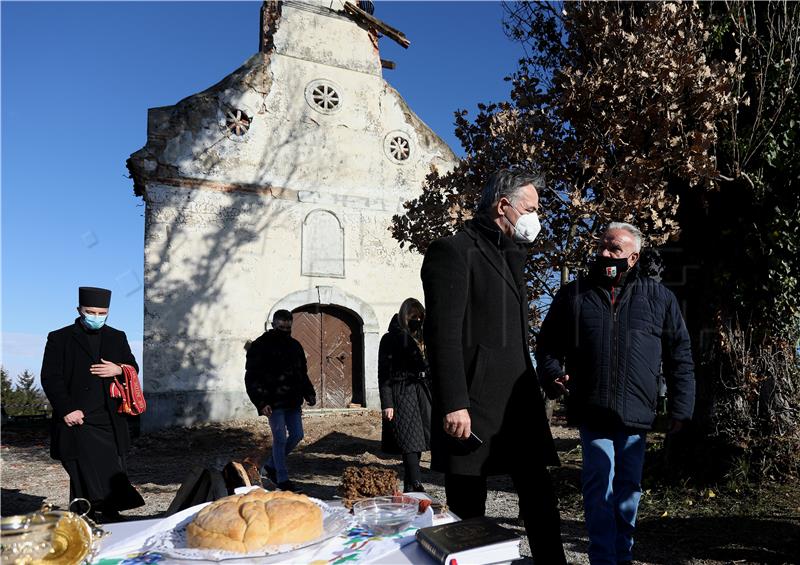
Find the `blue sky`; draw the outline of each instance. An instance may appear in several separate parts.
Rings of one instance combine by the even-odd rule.
[[[135,196],[125,165],[126,158],[145,143],[147,108],[170,105],[215,83],[241,65],[257,49],[260,2],[1,2],[2,23],[2,169],[0,201],[2,223],[2,363],[14,377],[26,368],[38,375],[46,334],[73,321],[79,285],[102,286],[113,290],[109,324],[125,331],[140,361],[143,324],[143,202]],[[453,134],[453,112],[460,107],[474,112],[477,103],[507,99],[510,86],[502,79],[513,71],[523,50],[504,36],[501,25],[502,9],[498,2],[378,2],[375,15],[407,34],[412,46],[406,51],[387,38],[381,38],[381,57],[397,62],[397,69],[384,71],[385,78],[403,95],[415,112],[461,155],[461,150]]]

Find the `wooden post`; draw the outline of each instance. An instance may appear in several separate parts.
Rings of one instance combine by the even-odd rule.
[[[562,287],[569,283],[570,268],[564,263],[561,268],[560,285]],[[546,416],[549,422],[550,421],[556,406],[557,400],[546,399]],[[576,235],[578,226],[577,222],[573,222],[570,228],[566,249],[568,250],[572,243]]]
[[[258,50],[263,53],[267,51],[266,47],[267,37],[268,18],[267,17],[267,0],[263,0],[260,12],[259,39],[259,45]]]
[[[259,41],[259,52],[266,53],[270,51],[273,46],[273,37],[276,30],[281,13],[280,9],[282,4],[277,0],[263,0],[260,12]]]
[[[410,42],[402,32],[392,27],[358,7],[350,1],[346,1],[343,6],[345,11],[352,16],[369,26],[377,30],[396,42],[404,48],[409,48]]]
[[[569,233],[567,241],[566,251],[568,252],[569,249],[576,236],[577,229],[578,227],[577,222],[573,222],[570,227]],[[569,268],[565,263],[561,269],[561,276],[560,285],[563,286],[569,283]]]

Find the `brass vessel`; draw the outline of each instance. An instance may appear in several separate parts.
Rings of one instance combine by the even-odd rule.
[[[89,509],[88,501],[77,499],[70,502],[70,507],[77,502],[85,503],[87,510],[82,515],[74,512],[54,509],[46,505],[40,510],[26,515],[5,517],[0,520],[0,565],[76,565],[89,561],[98,546],[97,542],[108,533],[87,517]]]

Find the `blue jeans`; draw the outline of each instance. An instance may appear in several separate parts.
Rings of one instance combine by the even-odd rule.
[[[288,480],[288,471],[286,465],[286,459],[288,455],[299,443],[303,439],[302,414],[301,408],[292,409],[274,409],[269,419],[273,439],[271,456],[267,460],[266,465],[275,469],[278,483]]]
[[[629,429],[607,432],[600,432],[581,427],[580,436],[583,455],[582,482],[586,525],[590,539],[588,555],[591,565],[615,565],[619,562],[631,561],[636,516],[641,494],[641,481],[646,441],[646,432]]]

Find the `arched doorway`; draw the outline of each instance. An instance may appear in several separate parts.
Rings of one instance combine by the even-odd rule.
[[[363,350],[363,330],[361,320],[354,314],[343,308],[318,303],[305,305],[293,310],[292,336],[301,343],[306,354],[309,376],[317,393],[317,404],[314,408],[346,408],[353,404],[364,405]]]

